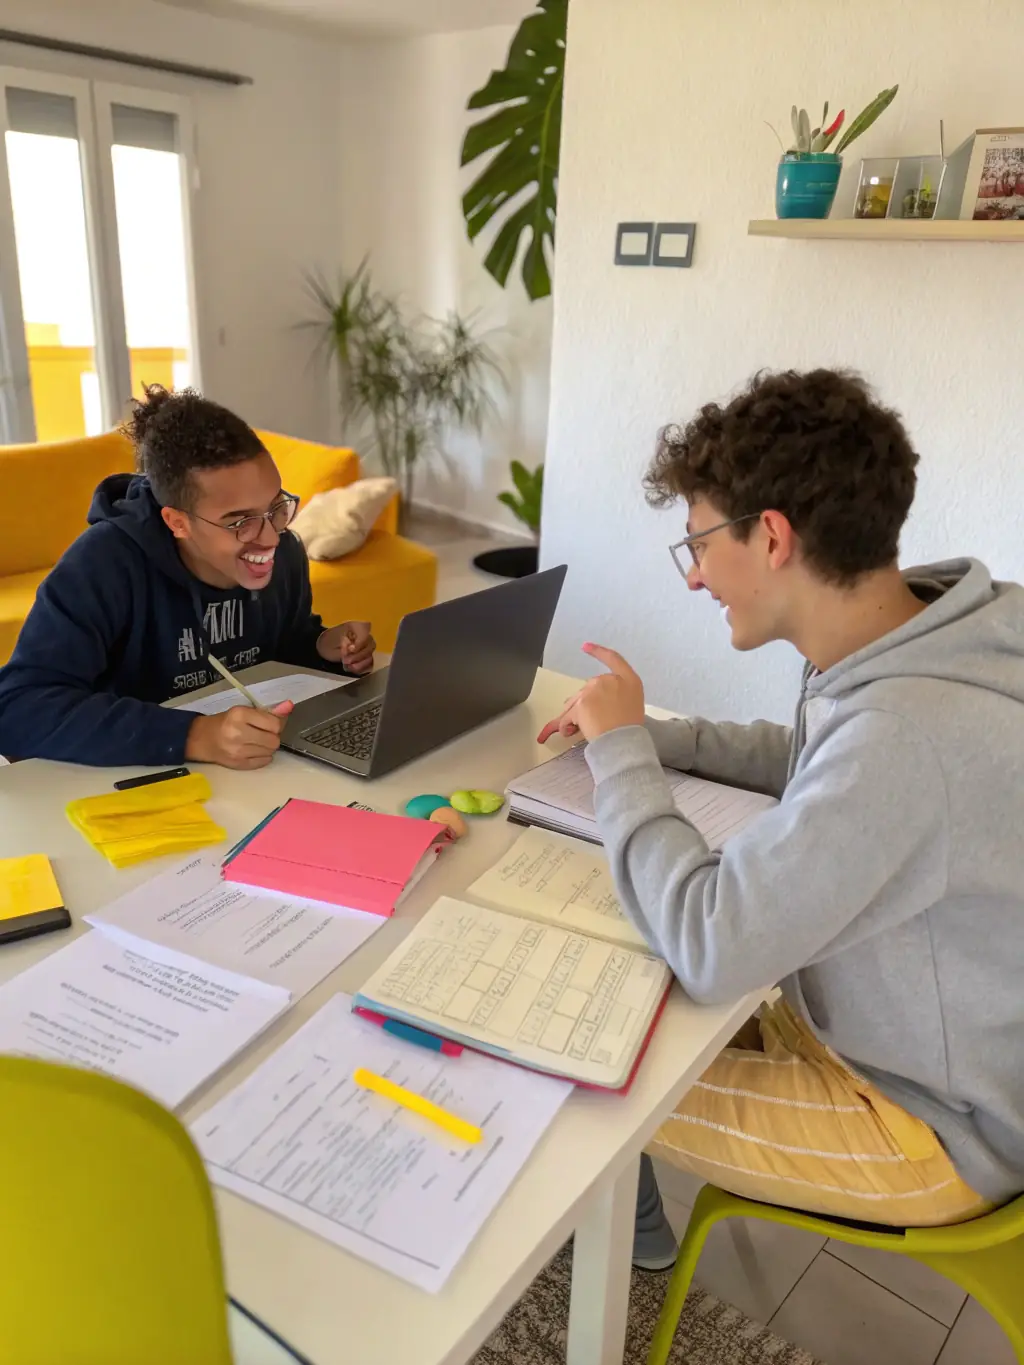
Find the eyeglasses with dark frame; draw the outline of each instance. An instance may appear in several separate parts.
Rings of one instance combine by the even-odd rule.
[[[247,544],[256,542],[261,535],[264,523],[268,523],[278,535],[282,534],[294,520],[299,504],[299,498],[285,494],[265,513],[248,516],[231,523],[216,522],[193,513],[189,514],[194,518],[222,530],[233,532],[240,543]]]
[[[762,513],[751,513],[719,523],[688,536],[668,548],[678,571],[682,577],[687,578],[693,567],[699,567],[703,556],[703,548],[698,552],[697,546],[710,535],[716,532],[759,517]],[[682,556],[680,552],[685,549],[689,552],[689,564]]]

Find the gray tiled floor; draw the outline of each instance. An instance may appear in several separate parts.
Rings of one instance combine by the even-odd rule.
[[[1004,1333],[984,1310],[950,1283],[920,1264],[896,1255],[841,1244],[794,1229],[760,1221],[745,1222],[750,1237],[735,1239],[727,1223],[718,1225],[709,1238],[695,1277],[704,1287],[830,1365],[1017,1365]],[[432,519],[415,521],[410,534],[435,549],[440,559],[439,599],[445,600],[492,585],[496,580],[472,568],[472,556],[497,543],[494,538]],[[681,1234],[700,1183],[680,1172],[659,1166],[659,1178],[671,1222]]]

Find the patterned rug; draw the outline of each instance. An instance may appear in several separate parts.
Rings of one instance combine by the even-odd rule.
[[[732,1307],[719,1301],[696,1286],[691,1287],[677,1332],[671,1359],[672,1365],[822,1365],[805,1352],[785,1342]],[[471,1365],[564,1365],[571,1277],[571,1243],[553,1259],[475,1358]],[[633,1271],[629,1321],[624,1365],[643,1365],[670,1275]]]

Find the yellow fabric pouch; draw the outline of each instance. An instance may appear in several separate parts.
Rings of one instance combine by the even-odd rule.
[[[206,776],[195,774],[142,787],[73,801],[65,808],[68,818],[92,846],[118,869],[170,854],[187,852],[226,840],[227,834],[207,813],[202,803],[211,797],[212,791]]]

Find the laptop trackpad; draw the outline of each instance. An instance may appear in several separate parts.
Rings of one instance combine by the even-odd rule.
[[[353,681],[344,686],[298,704],[287,722],[284,735],[285,740],[300,738],[301,734],[334,718],[343,716],[354,709],[380,699],[384,693],[388,671],[385,667],[366,678]]]

